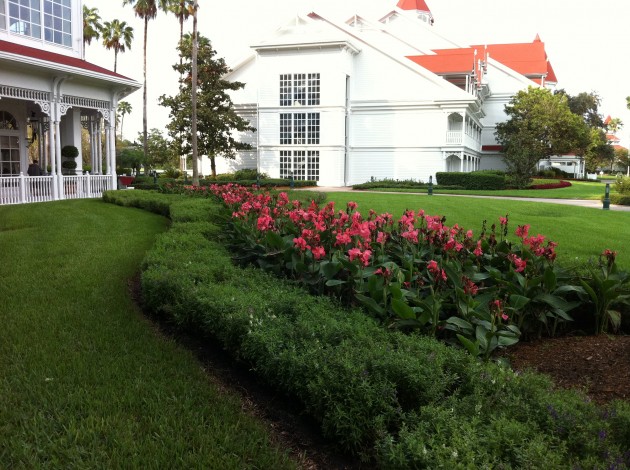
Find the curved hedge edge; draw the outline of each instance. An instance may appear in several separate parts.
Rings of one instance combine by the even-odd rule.
[[[628,446],[630,439],[630,404],[617,401],[604,411],[572,391],[552,391],[550,381],[536,374],[517,374],[493,364],[480,364],[461,351],[446,346],[434,340],[385,331],[360,312],[346,311],[327,299],[304,296],[304,291],[255,269],[242,269],[233,265],[225,246],[213,240],[222,227],[202,221],[174,222],[170,231],[162,235],[144,261],[142,283],[148,307],[181,327],[197,328],[218,341],[233,355],[247,361],[261,378],[288,396],[299,400],[310,415],[320,422],[325,436],[336,440],[344,448],[366,458],[374,456],[383,467],[458,466],[509,466],[543,468],[570,466],[594,467],[613,463],[630,465]],[[179,199],[170,211],[192,214],[200,209],[184,209],[188,202]],[[136,204],[157,208],[161,205],[147,200]]]

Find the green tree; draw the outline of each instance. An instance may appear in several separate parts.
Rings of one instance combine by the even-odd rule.
[[[114,71],[115,73],[117,70],[117,56],[119,52],[124,53],[126,49],[130,49],[132,41],[134,37],[133,32],[133,28],[124,21],[120,21],[115,19],[110,22],[108,21],[105,22],[102,30],[103,44],[107,50],[113,49],[115,54]]]
[[[571,112],[568,103],[567,97],[561,94],[554,94],[547,89],[530,87],[525,91],[519,91],[504,108],[509,120],[497,125],[495,134],[505,153],[505,161],[514,183],[519,188],[526,187],[530,182],[539,160],[554,155],[562,155],[571,151],[584,152],[589,142],[588,128],[581,117]]]
[[[608,166],[612,169],[614,158],[614,149],[610,144],[603,129],[591,128],[589,132],[589,142],[584,153],[585,163],[587,170],[593,172],[600,168]]]
[[[566,96],[569,107],[572,112],[582,117],[587,125],[592,128],[605,128],[603,117],[599,112],[599,107],[601,103],[601,99],[597,93],[593,92],[588,93],[582,92],[576,95],[569,95],[563,88],[554,92],[556,94]]]
[[[121,149],[117,154],[117,174],[124,174],[124,168],[129,168],[135,170],[137,174],[145,163],[144,154],[141,147],[136,144],[131,144]]]
[[[247,144],[239,142],[233,137],[233,131],[245,132],[256,130],[235,112],[228,90],[238,90],[244,87],[244,83],[228,81],[222,78],[230,71],[222,58],[214,59],[216,51],[212,49],[210,42],[206,37],[199,36],[198,45],[197,116],[199,154],[209,156],[211,163],[212,175],[216,177],[216,156],[220,155],[226,158],[235,158],[237,150],[252,148]],[[177,64],[172,67],[183,74],[182,87],[176,96],[160,96],[159,103],[163,106],[169,107],[171,120],[167,126],[170,135],[175,138],[179,132],[186,137],[183,141],[183,153],[189,155],[192,150],[191,142],[193,125],[192,114],[192,51],[193,43],[191,34],[186,34],[179,48],[183,61],[182,65]]]
[[[147,121],[147,53],[148,31],[148,24],[149,20],[154,19],[157,15],[158,9],[167,12],[171,6],[174,0],[123,0],[123,6],[130,5],[134,10],[136,16],[144,20],[143,64],[144,83],[143,90],[143,142],[145,143],[144,152],[146,157],[148,150],[146,145],[147,141],[148,128]]]
[[[117,109],[117,114],[120,118],[120,139],[123,140],[123,129],[124,119],[125,115],[132,113],[132,107],[130,103],[126,101],[119,101]]]
[[[100,23],[101,19],[97,8],[89,8],[85,5],[83,5],[83,39],[84,45],[87,44],[89,45],[93,39],[99,39],[100,35],[103,25]]]
[[[178,158],[175,154],[173,147],[169,141],[164,136],[160,130],[153,128],[148,133],[147,145],[148,151],[147,157],[144,161],[145,169],[149,169],[171,167],[176,167]],[[144,145],[143,138],[143,134],[139,132],[138,141]]]
[[[607,125],[607,129],[613,134],[617,132],[623,128],[623,123],[620,118],[613,118],[611,119],[610,119]]]

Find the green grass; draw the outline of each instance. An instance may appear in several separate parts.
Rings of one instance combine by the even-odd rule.
[[[264,427],[242,412],[239,400],[218,392],[193,354],[162,335],[141,314],[129,296],[128,280],[138,271],[142,258],[157,234],[167,230],[167,219],[136,209],[118,207],[95,199],[0,207],[0,375],[0,468],[294,468],[285,453],[272,445]]]
[[[597,182],[571,181],[572,187],[540,190],[533,189],[515,190],[517,189],[496,190],[453,190],[434,188],[434,194],[453,194],[515,197],[534,198],[569,199],[578,199],[599,200],[604,195],[605,189],[605,183]],[[372,191],[412,193],[427,193],[427,189],[384,188],[382,189],[375,189]],[[535,180],[535,184],[544,184],[549,182],[549,180]],[[611,192],[614,192],[614,185],[611,185]]]
[[[540,233],[559,243],[557,250],[560,261],[567,264],[586,261],[592,257],[596,257],[606,248],[618,251],[618,261],[621,266],[630,269],[630,253],[626,247],[630,247],[630,213],[536,202],[440,196],[432,197],[402,194],[384,194],[354,191],[350,192],[328,193],[328,200],[334,200],[339,208],[344,208],[348,201],[359,202],[359,210],[366,214],[370,208],[378,212],[389,212],[398,218],[405,209],[424,209],[429,215],[446,215],[448,225],[458,224],[479,234],[483,220],[488,220],[488,227],[493,223],[498,223],[498,218],[509,213],[510,231],[513,235],[517,225],[531,224],[530,234],[535,235]]]

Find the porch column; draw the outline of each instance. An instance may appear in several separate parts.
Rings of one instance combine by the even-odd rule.
[[[104,174],[103,170],[102,159],[103,161],[102,154],[102,131],[101,122],[102,120],[99,116],[96,123],[97,140],[96,145],[97,143],[96,154],[97,154],[99,174]]]
[[[96,154],[96,148],[95,141],[96,137],[94,121],[93,116],[89,116],[88,126],[88,130],[90,138],[90,159],[92,170],[92,174],[99,174],[99,171],[97,163]]]
[[[462,154],[460,154],[460,172],[464,172],[464,159],[465,157],[462,152]]]
[[[49,119],[48,140],[48,145],[49,149],[48,156],[51,167],[51,174],[53,177],[53,196],[54,200],[59,200],[59,188],[57,174],[57,164],[55,148],[55,126],[52,117]]]
[[[109,131],[109,147],[110,149],[109,156],[111,168],[112,182],[112,189],[117,189],[116,161],[115,133],[115,126],[110,120]],[[114,116],[113,111],[111,116]]]
[[[55,156],[56,168],[57,172],[55,178],[58,179],[58,193],[59,199],[65,199],[65,196],[63,188],[63,181],[61,161],[61,147],[60,124],[59,117],[55,117],[55,120],[51,123],[54,130],[54,140]]]

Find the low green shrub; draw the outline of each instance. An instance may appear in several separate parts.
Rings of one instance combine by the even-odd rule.
[[[435,339],[386,330],[360,312],[343,308],[331,299],[310,297],[304,290],[254,268],[235,267],[220,237],[223,227],[208,221],[204,208],[221,213],[221,208],[208,199],[195,200],[153,193],[171,206],[173,228],[161,236],[143,263],[142,285],[146,306],[181,328],[188,328],[222,345],[229,353],[249,365],[259,377],[292,400],[297,401],[320,424],[324,434],[345,449],[366,460],[374,458],[381,468],[593,468],[630,466],[630,405],[617,401],[604,410],[575,392],[553,390],[551,382],[538,374],[519,374],[494,363],[481,363],[460,350],[446,346]],[[151,198],[142,199],[138,191],[108,193],[108,199],[114,203],[120,195],[128,206],[160,208]],[[128,198],[138,195],[135,204]]]
[[[381,180],[377,180],[373,178],[368,182],[352,185],[353,189],[359,190],[363,189],[386,188],[397,188],[414,189],[425,188],[428,186],[421,181],[416,181],[412,179],[404,180],[398,180],[386,178]]]
[[[452,186],[459,186],[469,190],[501,190],[506,188],[506,180],[505,175],[497,170],[485,170],[470,173],[452,172],[440,172],[436,173],[436,180],[439,185]]]
[[[616,178],[615,184],[615,188],[616,192],[620,195],[630,195],[630,177],[624,176],[620,176]]]
[[[610,200],[611,204],[622,205],[630,205],[630,194],[621,194],[611,193],[610,196]],[[602,199],[603,201],[603,197],[602,195]]]

